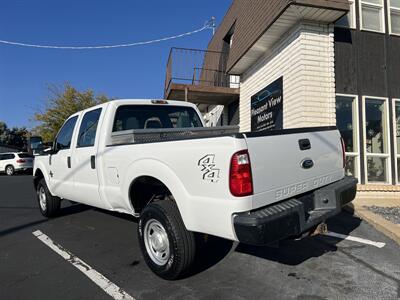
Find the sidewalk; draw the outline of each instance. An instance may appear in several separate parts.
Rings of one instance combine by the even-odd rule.
[[[400,207],[400,198],[393,198],[389,197],[382,199],[361,197],[357,197],[354,201],[345,207],[346,210],[352,212],[359,217],[365,220],[387,236],[395,241],[400,245],[400,225],[398,221],[400,217],[398,214]]]

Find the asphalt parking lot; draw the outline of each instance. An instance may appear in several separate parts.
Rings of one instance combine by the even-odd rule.
[[[343,213],[328,222],[330,231],[385,243],[382,249],[367,244],[324,236],[309,237],[298,241],[282,242],[279,248],[253,247],[221,241],[207,251],[190,277],[173,282],[165,281],[152,274],[143,261],[137,241],[135,219],[121,214],[115,214],[84,206],[65,203],[62,215],[55,219],[47,220],[39,213],[30,176],[23,175],[10,177],[0,175],[0,299],[113,299],[81,272],[35,237],[32,232],[39,230],[63,247],[67,249],[136,299],[331,299],[400,299],[400,247],[368,224],[347,213]]]

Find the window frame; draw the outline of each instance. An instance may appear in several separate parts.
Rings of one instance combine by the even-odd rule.
[[[388,16],[388,20],[389,34],[393,35],[400,36],[400,32],[396,33],[392,31],[392,26],[391,22],[392,16],[392,10],[396,12],[400,15],[400,7],[396,7],[392,6],[392,0],[387,0]]]
[[[361,179],[361,158],[360,151],[361,147],[359,139],[361,132],[360,134],[359,125],[359,99],[358,95],[337,93],[335,96],[335,106],[336,104],[336,97],[344,97],[353,98],[353,100],[355,104],[355,123],[356,139],[354,142],[356,145],[357,152],[345,152],[345,156],[354,157],[355,157],[356,161],[357,172],[356,172],[358,180],[360,181]]]
[[[99,107],[97,108],[83,112],[79,122],[79,129],[77,133],[76,142],[76,144],[75,148],[85,148],[94,147],[96,144],[97,136],[97,132],[99,127],[102,114],[103,111],[102,107]],[[81,127],[85,118],[86,114],[96,111],[96,110],[100,110],[100,112],[97,125],[96,128],[95,139],[93,145],[85,145],[83,146],[79,145],[80,134],[81,132]]]
[[[363,144],[364,154],[363,156],[364,160],[365,180],[365,184],[388,185],[392,185],[392,179],[391,156],[391,143],[390,124],[390,120],[389,99],[386,97],[367,96],[363,95],[362,98],[362,113],[363,135],[363,140],[362,138]],[[367,138],[366,137],[366,110],[365,106],[367,98],[374,100],[383,100],[385,104],[386,118],[387,141],[386,142],[387,153],[368,153],[366,145]],[[368,181],[368,174],[367,161],[368,157],[380,157],[386,159],[387,181],[386,182]]]
[[[397,153],[397,146],[396,127],[396,109],[395,105],[398,101],[400,105],[400,98],[395,98],[391,100],[393,104],[392,106],[393,122],[392,127],[393,125],[393,137],[395,162],[394,166],[395,178],[395,183],[396,185],[400,185],[400,183],[398,171],[398,159],[400,159],[400,153]]]
[[[358,8],[359,12],[360,30],[365,31],[367,31],[379,33],[386,33],[385,18],[385,7],[384,2],[387,0],[381,0],[382,4],[381,5],[372,3],[367,0],[361,0],[357,1],[359,2]],[[375,8],[380,8],[381,24],[381,30],[376,30],[365,28],[364,28],[362,11],[363,5],[368,7]]]
[[[346,16],[350,15],[351,17],[351,24],[349,24],[349,26],[342,25],[338,24],[335,23],[334,25],[335,27],[344,28],[356,29],[357,28],[356,15],[356,9],[357,11],[356,4],[356,0],[349,0],[350,6],[351,9],[352,6],[353,10],[350,9],[349,11],[348,14],[347,14],[340,18],[340,19]]]

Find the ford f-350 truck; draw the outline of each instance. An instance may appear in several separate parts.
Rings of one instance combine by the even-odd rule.
[[[336,127],[301,128],[272,131],[239,133],[238,127],[233,126],[207,128],[196,106],[191,103],[165,100],[114,100],[72,115],[63,125],[56,138],[52,149],[36,157],[34,167],[34,180],[40,212],[47,217],[55,216],[60,209],[60,202],[65,199],[107,210],[131,214],[139,219],[138,236],[144,259],[152,271],[161,277],[168,279],[178,278],[188,271],[194,260],[196,248],[195,235],[206,234],[254,245],[266,245],[284,239],[300,236],[341,211],[341,207],[355,198],[357,179],[345,177],[344,170],[345,159],[343,142]]]

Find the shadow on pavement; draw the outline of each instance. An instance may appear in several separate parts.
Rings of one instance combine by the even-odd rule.
[[[328,252],[333,252],[337,251],[336,245],[343,239],[337,239],[321,236],[310,236],[297,240],[284,240],[279,243],[279,247],[271,246],[254,246],[242,244],[238,244],[234,251],[281,263],[288,265],[298,265],[311,258],[321,256]],[[197,243],[197,250],[195,264],[191,272],[184,277],[185,278],[193,276],[206,270],[217,264],[227,256],[232,250],[234,242],[209,235],[204,241],[204,234],[196,234]],[[342,213],[328,220],[328,230],[343,234],[348,235],[360,225],[361,219],[347,212]],[[112,216],[124,219],[132,222],[137,223],[138,219],[130,215],[94,208],[94,210]]]
[[[320,239],[328,239],[328,237],[318,236],[312,236],[297,240],[284,240],[279,243],[279,247],[265,246],[254,246],[242,244],[238,244],[233,251],[250,255],[288,265],[298,265],[311,258],[321,256],[328,252],[333,252],[337,251],[336,245],[342,239],[331,239],[327,242]],[[227,256],[232,250],[234,243],[231,241],[208,235],[206,239],[204,234],[196,234],[197,244],[198,250],[196,256],[195,264],[190,273],[185,276],[185,278],[193,276],[206,270],[217,264]],[[328,229],[346,235],[348,235],[361,224],[361,219],[347,212],[343,212],[327,221]],[[91,209],[111,216],[116,217],[132,222],[137,223],[138,219],[130,215],[121,213],[108,211],[79,204],[75,204],[63,208],[57,218],[85,211]],[[0,237],[47,221],[47,219],[40,220],[0,231]]]
[[[0,237],[3,237],[7,235],[12,234],[21,230],[40,224],[50,221],[52,220],[50,219],[44,218],[42,219],[30,222],[9,228],[0,231]],[[79,205],[74,205],[66,207],[61,209],[59,215],[53,219],[55,219],[60,218],[64,216],[70,215],[82,212],[86,210],[90,209],[90,207],[83,205],[77,204]],[[32,209],[32,207],[15,207],[11,209]],[[38,210],[38,215],[40,215],[39,208],[35,208]],[[9,209],[7,206],[5,209]]]
[[[7,235],[12,234],[19,231],[32,226],[47,222],[49,220],[47,219],[41,219],[43,220],[39,220],[23,224],[16,226],[0,231],[0,237],[3,237]]]
[[[274,261],[288,265],[298,265],[311,258],[321,256],[328,252],[332,252],[337,251],[336,244],[343,240],[338,238],[333,239],[329,238],[331,241],[328,243],[320,241],[323,239],[328,238],[323,236],[310,236],[299,240],[284,240],[279,243],[279,247],[259,246],[254,246],[242,244],[239,244],[235,251],[238,252],[247,254],[269,260]],[[334,231],[346,235],[348,235],[361,224],[361,219],[351,214],[344,212],[332,218],[327,221],[329,231]]]
[[[231,250],[234,243],[231,241],[208,235],[205,241],[205,235],[201,234],[196,234],[196,246],[197,248],[195,261],[194,265],[189,273],[184,278],[193,276],[206,270],[217,264],[225,258]]]

